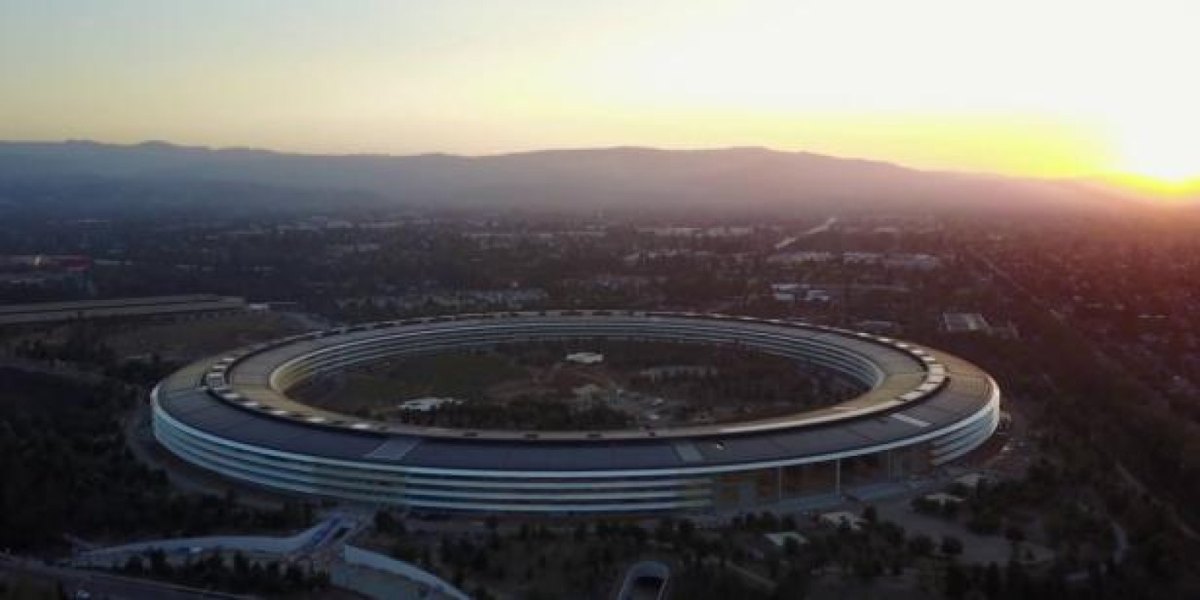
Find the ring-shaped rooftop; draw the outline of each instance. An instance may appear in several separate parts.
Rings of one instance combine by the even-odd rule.
[[[583,310],[468,314],[379,322],[298,335],[248,347],[198,363],[184,371],[199,376],[198,386],[218,401],[270,419],[314,427],[419,437],[491,440],[550,440],[580,442],[657,438],[708,438],[811,428],[903,410],[936,395],[954,375],[939,353],[890,338],[797,321],[679,312]],[[593,338],[733,345],[825,366],[855,379],[868,388],[864,394],[832,406],[774,417],[732,423],[595,431],[533,431],[428,427],[363,419],[306,405],[287,396],[287,390],[316,375],[391,357],[432,353],[511,342],[575,339]],[[948,356],[967,377],[980,376],[974,367]]]

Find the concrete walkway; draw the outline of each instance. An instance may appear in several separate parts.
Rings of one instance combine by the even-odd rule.
[[[344,528],[348,530],[355,528],[356,523],[338,515],[333,515],[322,522],[304,531],[286,537],[264,536],[215,536],[151,540],[95,549],[78,553],[69,561],[73,566],[113,568],[121,566],[132,557],[156,550],[164,552],[168,560],[179,559],[210,552],[240,552],[248,556],[277,559],[281,560],[307,556],[314,553],[326,545],[337,541],[339,531]]]

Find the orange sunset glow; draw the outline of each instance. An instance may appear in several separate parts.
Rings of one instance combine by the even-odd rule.
[[[10,2],[0,9],[0,138],[29,140],[89,139],[125,143],[159,138],[194,145],[259,147],[309,153],[497,153],[546,148],[628,145],[685,148],[753,145],[890,161],[926,169],[977,171],[1040,177],[1114,177],[1165,190],[1188,189],[1199,175],[1200,89],[1189,75],[1197,49],[1194,5],[1184,1],[971,3],[936,0],[905,2],[682,1],[565,3],[535,0],[510,3],[264,2],[159,3],[123,0],[115,2]]]

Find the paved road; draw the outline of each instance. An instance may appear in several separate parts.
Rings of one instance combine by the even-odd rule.
[[[1193,541],[1200,541],[1200,536],[1180,515],[1175,505],[1159,497],[1154,492],[1119,461],[1116,462],[1116,469],[1119,475],[1132,487],[1139,493],[1149,497],[1164,508],[1168,517],[1180,532]]]
[[[52,566],[34,561],[14,559],[0,555],[0,571],[15,576],[60,583],[70,598],[79,590],[86,590],[95,599],[124,600],[242,600],[253,597],[219,593],[148,580],[144,580],[84,570]]]
[[[757,587],[768,592],[774,592],[777,586],[775,581],[757,573],[730,560],[724,562],[724,568],[739,576],[746,582],[753,586]],[[708,556],[703,560],[703,564],[711,566],[715,568],[721,566],[721,560],[713,556]]]
[[[236,491],[239,504],[266,510],[277,510],[286,502],[284,497],[267,491],[246,487],[238,487],[220,479],[217,475],[208,473],[179,459],[158,455],[165,452],[154,438],[150,421],[150,406],[144,401],[128,413],[123,420],[126,444],[134,459],[151,469],[164,472],[175,489],[189,493],[223,496],[230,488]]]

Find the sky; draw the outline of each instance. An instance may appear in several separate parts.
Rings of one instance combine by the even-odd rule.
[[[919,0],[892,1],[834,0],[498,0],[490,2],[391,0],[0,0],[0,140],[91,139],[122,144],[157,139],[191,145],[255,147],[308,153],[485,154],[550,148],[636,145],[676,148],[756,146],[886,160],[917,167],[1051,177],[1133,174],[1168,184],[1200,178],[1200,35],[1200,4],[1189,0]]]

